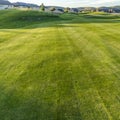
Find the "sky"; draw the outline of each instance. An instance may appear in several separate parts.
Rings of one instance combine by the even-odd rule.
[[[90,6],[94,6],[92,7],[96,6],[94,7],[105,6],[109,6],[120,5],[120,0],[8,0],[11,2],[23,2],[32,3],[40,5],[42,3],[44,3],[44,5],[49,6],[56,6],[71,7],[82,7],[87,6],[85,7]]]

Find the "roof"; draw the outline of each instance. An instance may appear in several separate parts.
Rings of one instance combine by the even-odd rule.
[[[9,1],[5,0],[0,0],[0,5],[11,5],[11,3]]]

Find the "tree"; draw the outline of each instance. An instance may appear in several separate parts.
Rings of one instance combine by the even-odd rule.
[[[109,13],[112,13],[114,11],[111,9],[109,9]]]
[[[70,8],[68,7],[64,9],[64,12],[68,13],[70,10]]]
[[[97,12],[99,12],[99,8],[97,6],[96,11]]]
[[[43,11],[41,12],[45,11],[45,7],[43,3],[42,3],[40,7],[40,11]]]
[[[50,10],[51,12],[52,10],[52,12],[56,10],[55,7],[51,7]]]

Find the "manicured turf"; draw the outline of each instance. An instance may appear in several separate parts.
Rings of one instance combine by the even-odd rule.
[[[0,11],[0,120],[120,120],[120,16],[109,15],[83,14],[77,15],[71,14],[55,15],[29,11],[5,10],[7,11]]]

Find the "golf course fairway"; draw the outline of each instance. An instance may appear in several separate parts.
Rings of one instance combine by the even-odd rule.
[[[8,10],[0,11],[0,120],[120,120],[120,15],[115,15],[79,14],[69,14],[55,15],[44,13],[30,11]]]

